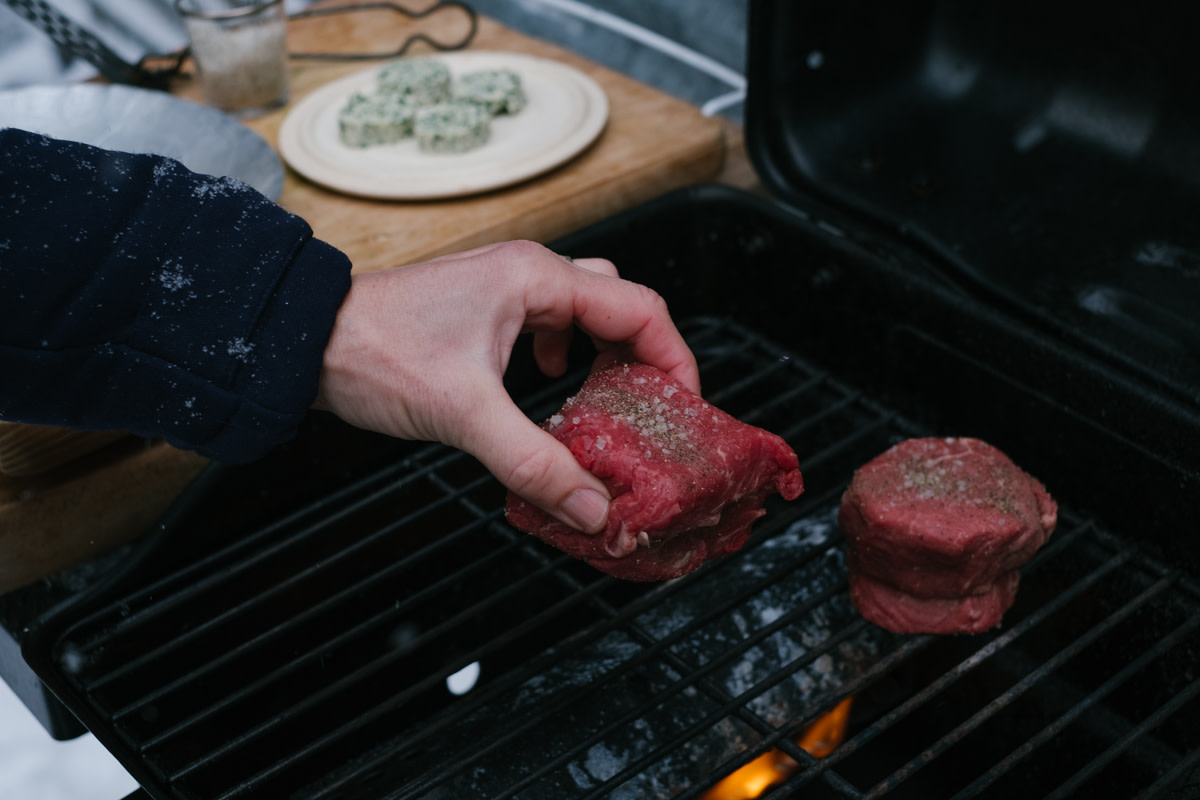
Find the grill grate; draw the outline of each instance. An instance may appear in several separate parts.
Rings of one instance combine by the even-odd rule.
[[[850,606],[834,513],[852,469],[899,438],[921,434],[904,420],[787,351],[728,321],[702,317],[682,326],[701,363],[708,399],[742,419],[782,434],[800,453],[808,491],[794,504],[774,503],[743,552],[676,582],[648,586],[616,582],[514,531],[503,522],[501,489],[471,458],[439,446],[418,446],[403,458],[117,598],[53,633],[56,689],[155,797],[248,800],[252,798],[695,797],[764,751],[780,749],[801,766],[770,797],[918,797],[1086,796],[1102,786],[1122,796],[1157,796],[1196,776],[1200,735],[1189,722],[1200,710],[1200,593],[1194,583],[1064,506],[1059,531],[1028,567],[1017,602],[1000,630],[974,637],[901,637],[866,624]],[[815,759],[792,742],[806,725],[850,694],[856,697],[848,740],[826,759]],[[535,418],[547,417],[583,378],[576,374],[526,395],[525,408]],[[447,690],[447,677],[479,664],[479,682],[462,697]]]

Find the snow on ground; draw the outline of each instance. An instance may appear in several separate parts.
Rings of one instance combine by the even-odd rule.
[[[52,738],[3,681],[0,681],[0,797],[24,800],[121,800],[137,788],[137,784],[120,765],[90,734],[68,741],[59,741]]]

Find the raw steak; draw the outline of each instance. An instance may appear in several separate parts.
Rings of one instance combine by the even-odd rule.
[[[619,363],[593,373],[579,392],[542,426],[569,448],[577,460],[605,483],[612,497],[606,529],[592,536],[576,531],[510,493],[505,508],[510,523],[604,572],[626,580],[651,581],[681,577],[712,558],[738,550],[749,536],[751,523],[763,514],[763,501],[773,491],[792,501],[804,490],[797,456],[781,437],[739,421],[700,398],[657,369],[643,364]]]
[[[1020,568],[1046,541],[1056,525],[1057,507],[1041,483],[1021,470],[1004,453],[976,438],[924,438],[903,441],[857,470],[839,508],[839,523],[846,537],[851,598],[864,617],[896,633],[976,633],[996,626],[1015,598]]]

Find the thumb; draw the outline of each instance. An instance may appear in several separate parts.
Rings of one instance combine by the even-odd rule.
[[[477,435],[464,447],[511,491],[571,527],[586,533],[596,533],[604,528],[611,499],[602,481],[581,466],[569,450],[555,438],[532,422],[516,406],[509,403],[493,407],[488,426],[477,429]]]

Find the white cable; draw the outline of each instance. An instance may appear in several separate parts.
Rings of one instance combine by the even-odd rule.
[[[715,115],[726,108],[737,104],[743,101],[746,96],[746,90],[742,88],[713,98],[704,103],[700,108],[702,115],[707,117]]]
[[[686,64],[731,86],[735,91],[721,95],[706,102],[700,109],[705,116],[710,116],[744,99],[747,83],[743,75],[705,55],[621,17],[574,0],[530,0],[537,3],[585,20],[625,36]]]

